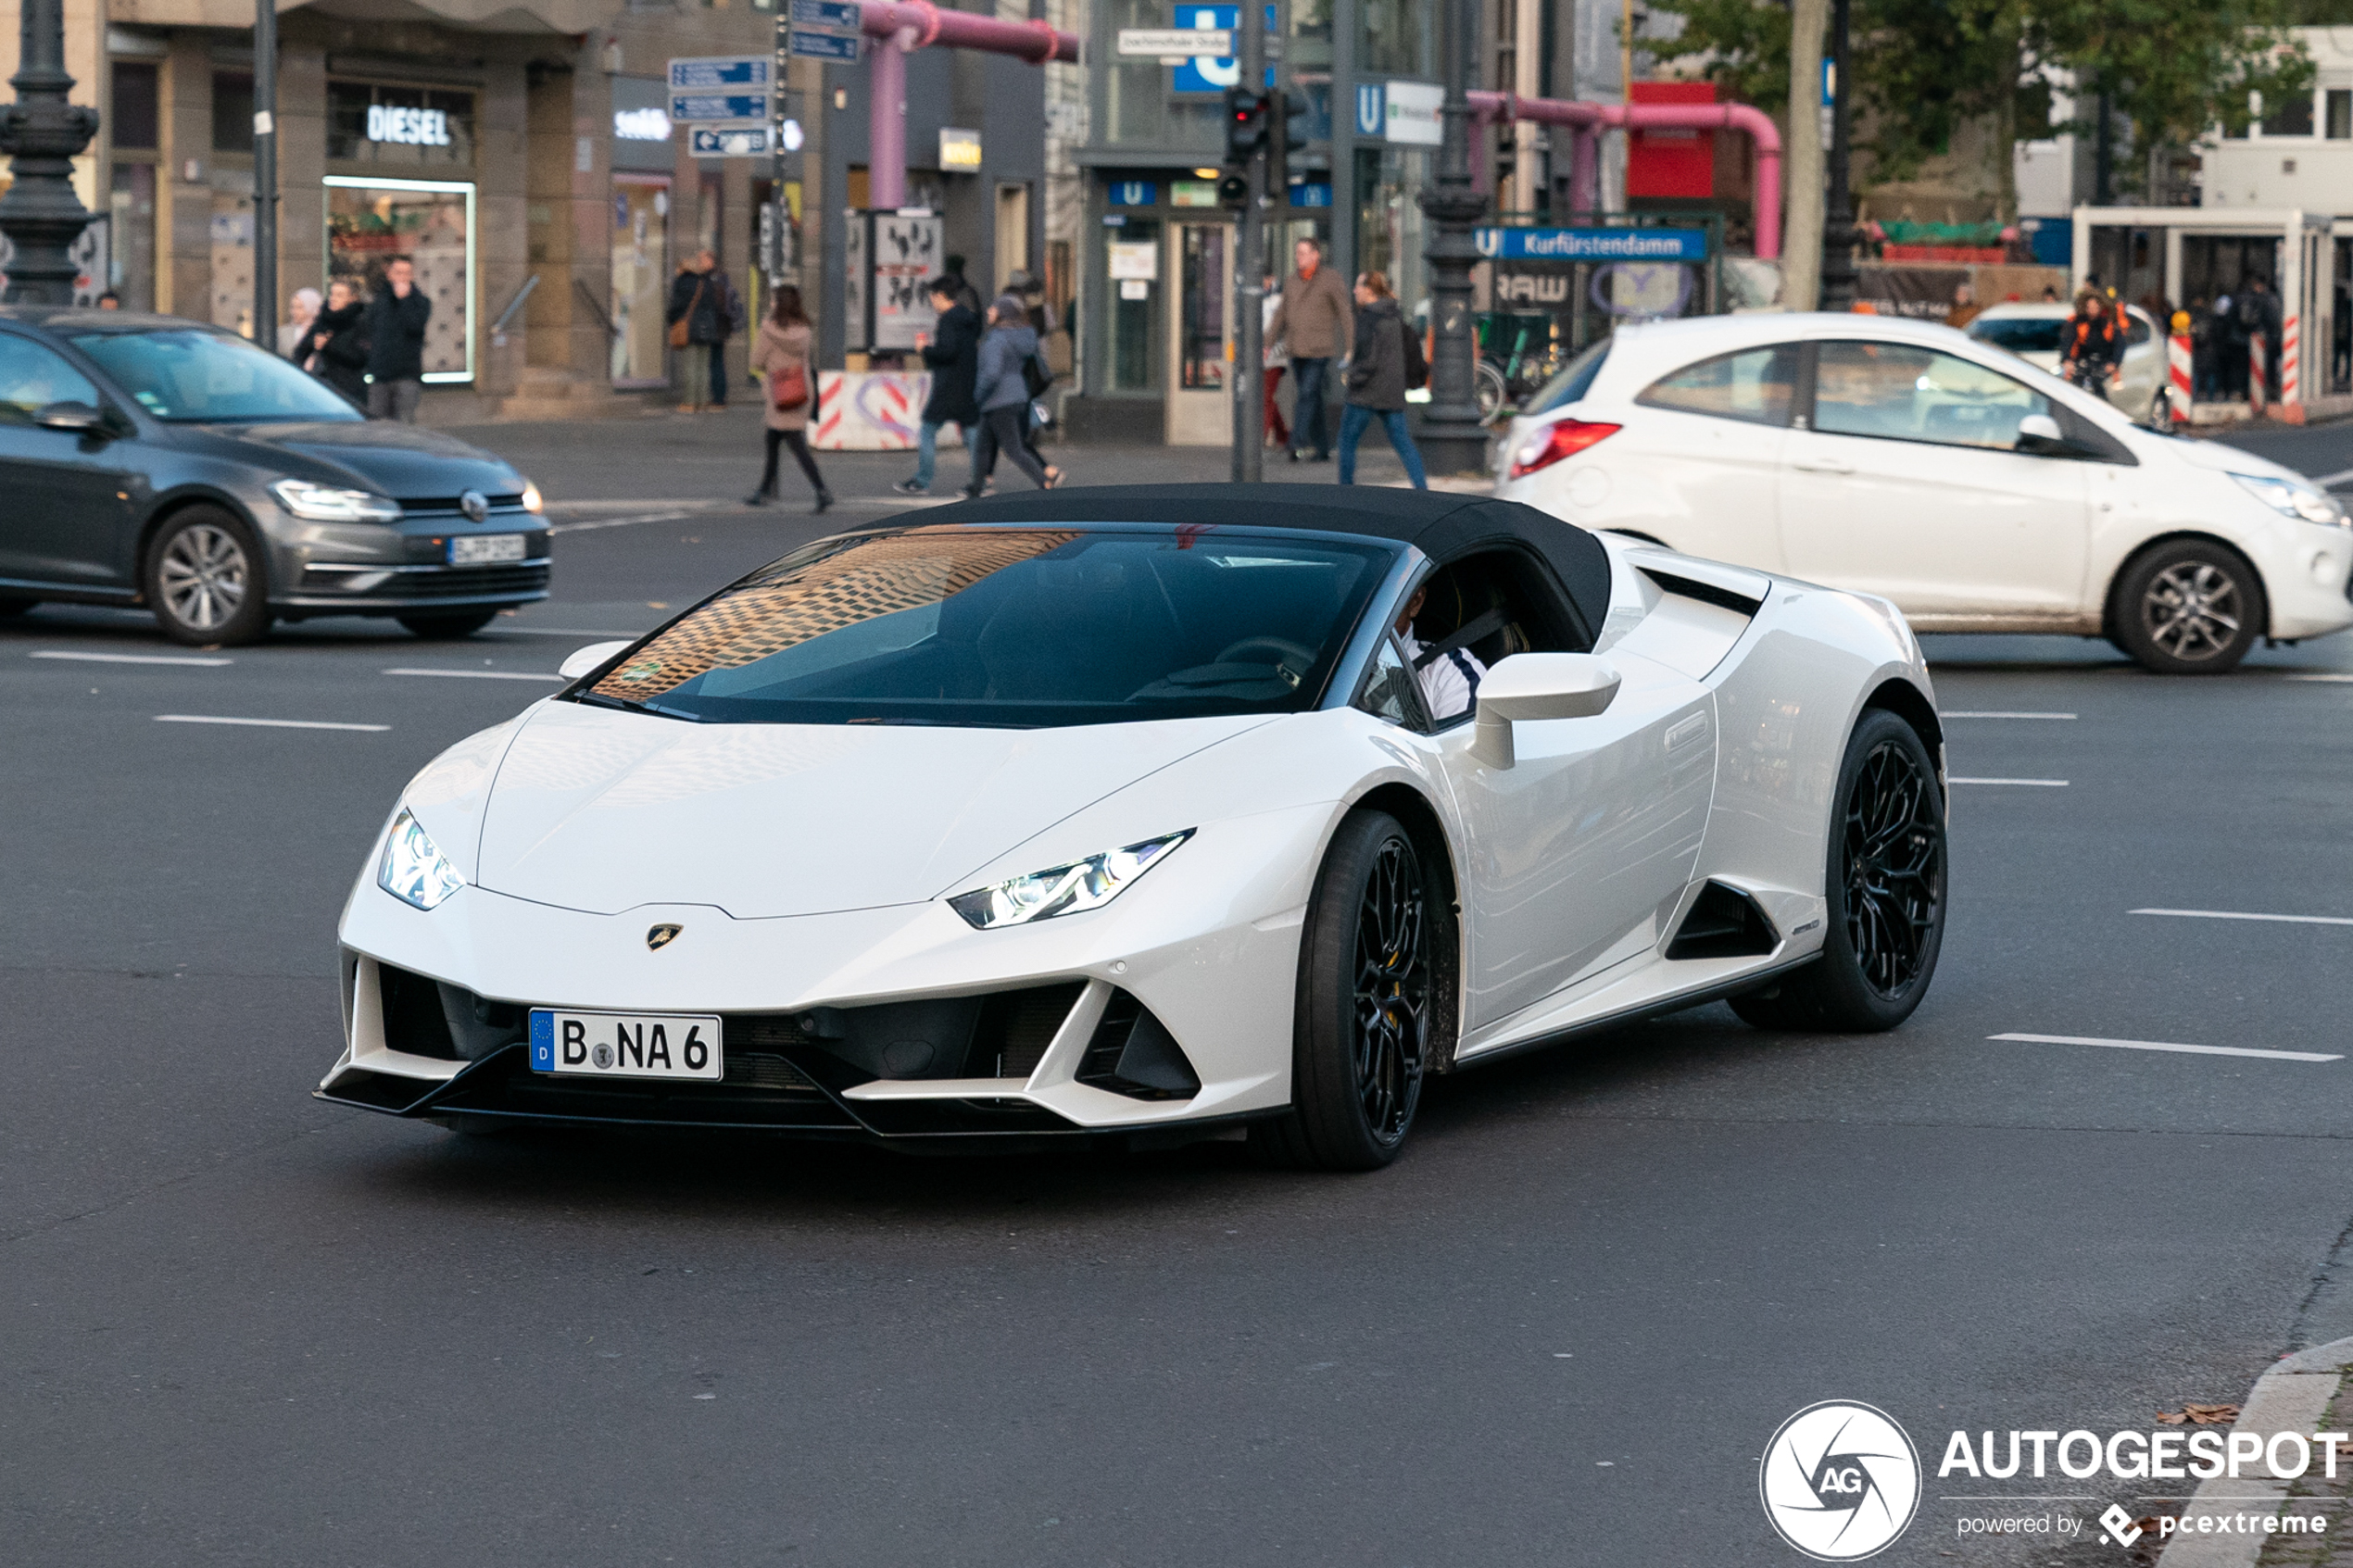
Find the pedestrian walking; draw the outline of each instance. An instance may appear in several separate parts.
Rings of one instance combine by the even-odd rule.
[[[413,261],[402,255],[392,258],[385,267],[384,282],[368,304],[365,328],[368,348],[366,370],[368,380],[367,407],[370,417],[413,423],[422,394],[423,348],[432,310],[431,301],[415,285]]]
[[[1007,278],[1006,293],[1021,301],[1025,320],[1038,337],[1038,347],[1023,365],[1023,377],[1030,400],[1024,408],[1023,445],[1047,476],[1049,489],[1062,483],[1062,470],[1047,460],[1038,445],[1039,431],[1051,420],[1042,400],[1056,376],[1047,360],[1046,342],[1056,327],[1056,316],[1050,303],[1045,300],[1042,282],[1025,270],[1015,268]]]
[[[1428,489],[1426,471],[1405,420],[1406,394],[1410,379],[1404,324],[1390,287],[1382,272],[1369,270],[1358,279],[1354,292],[1357,306],[1353,336],[1353,346],[1345,373],[1346,395],[1339,438],[1339,483],[1353,485],[1357,445],[1365,428],[1378,419],[1404,467],[1414,488]]]
[[[1295,275],[1265,332],[1268,340],[1285,345],[1294,371],[1295,397],[1290,444],[1286,449],[1289,461],[1302,461],[1301,445],[1312,441],[1315,462],[1330,458],[1325,406],[1327,378],[1333,358],[1348,353],[1351,316],[1346,292],[1335,273],[1323,265],[1322,248],[1312,239],[1301,239],[1294,246]]]
[[[700,412],[710,406],[711,361],[713,345],[724,341],[718,294],[702,264],[706,252],[682,266],[673,279],[665,313],[672,345],[683,351],[682,378],[687,400],[678,406],[681,412]]]
[[[928,285],[929,299],[937,316],[935,334],[919,341],[919,352],[931,375],[930,390],[919,420],[917,469],[915,474],[892,485],[895,492],[908,495],[927,495],[936,477],[937,436],[946,424],[954,423],[963,431],[968,447],[974,444],[978,415],[975,395],[982,323],[977,313],[960,302],[958,281],[945,273]]]
[[[289,302],[287,321],[280,326],[278,333],[278,351],[281,357],[300,361],[308,353],[307,342],[309,329],[322,305],[322,296],[318,289],[304,287],[296,291]]]
[[[1031,395],[1022,366],[1038,352],[1038,339],[1018,296],[1005,295],[990,306],[988,332],[980,343],[975,388],[979,421],[974,444],[971,479],[963,493],[968,498],[979,496],[1000,450],[1040,489],[1051,488],[1053,482],[1025,443],[1024,422]]]
[[[2120,378],[2122,340],[2114,306],[2088,282],[2078,294],[2073,310],[2062,327],[2061,370],[2067,381],[2106,400],[2110,383]]]
[[[743,297],[719,262],[715,253],[706,249],[698,255],[698,263],[715,290],[720,334],[709,356],[709,385],[712,408],[724,409],[727,400],[726,342],[736,333],[745,331],[749,323],[748,309]]]
[[[771,311],[750,345],[750,368],[763,375],[765,450],[762,474],[757,489],[745,498],[748,506],[765,507],[777,497],[779,446],[788,446],[815,493],[814,513],[824,513],[834,502],[807,443],[806,428],[815,406],[816,378],[811,363],[814,331],[805,313],[799,286],[786,283],[774,289]]]
[[[1278,276],[1269,273],[1265,275],[1265,295],[1263,302],[1262,337],[1264,362],[1263,436],[1268,444],[1289,452],[1290,445],[1290,428],[1285,420],[1277,396],[1282,378],[1291,358],[1280,345],[1273,326],[1280,312],[1283,300]]]
[[[353,283],[340,277],[330,283],[324,307],[311,321],[308,353],[302,367],[361,407],[366,405],[371,395],[365,375],[371,351],[366,334],[366,307],[359,302]]]

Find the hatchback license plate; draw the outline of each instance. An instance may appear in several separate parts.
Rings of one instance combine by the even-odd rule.
[[[453,536],[448,542],[448,563],[452,565],[484,564],[520,561],[526,558],[526,543],[524,535],[517,533]]]
[[[537,1073],[567,1075],[719,1081],[723,1076],[722,1020],[714,1015],[651,1015],[533,1010],[530,1014],[531,1067]]]

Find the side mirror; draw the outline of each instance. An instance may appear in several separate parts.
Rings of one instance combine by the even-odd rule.
[[[2020,453],[2043,456],[2070,456],[2076,450],[2073,444],[2067,439],[2056,420],[2046,414],[2029,414],[2020,420],[2015,448]]]
[[[608,641],[588,646],[574,651],[560,663],[558,673],[568,681],[579,679],[590,673],[631,646],[628,641]]]
[[[112,430],[104,413],[98,408],[85,402],[74,400],[49,403],[38,408],[33,417],[36,423],[44,428],[84,434],[112,434]]]
[[[1491,767],[1505,771],[1515,765],[1514,721],[1592,717],[1607,710],[1621,685],[1621,677],[1611,664],[1595,655],[1530,653],[1513,656],[1499,662],[1481,681],[1478,695],[1472,755]]]

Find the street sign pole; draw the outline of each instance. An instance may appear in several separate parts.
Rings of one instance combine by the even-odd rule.
[[[786,169],[784,128],[787,98],[784,89],[790,59],[789,5],[778,5],[774,39],[774,55],[771,116],[771,219],[766,265],[771,300],[783,281],[784,233],[787,212],[785,189]]]
[[[1238,308],[1232,478],[1235,483],[1258,483],[1263,477],[1264,440],[1263,396],[1263,302],[1265,295],[1264,212],[1266,202],[1267,137],[1262,134],[1244,169],[1249,190],[1237,224],[1235,265]],[[1239,74],[1246,92],[1264,94],[1266,56],[1263,0],[1242,0],[1237,14]]]

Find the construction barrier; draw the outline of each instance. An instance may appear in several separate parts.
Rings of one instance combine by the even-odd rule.
[[[2259,330],[2250,336],[2248,345],[2248,395],[2250,406],[2259,413],[2267,403],[2265,337]]]
[[[2278,400],[2284,406],[2300,404],[2299,344],[2298,318],[2293,314],[2286,314],[2283,321],[2278,372]]]
[[[922,409],[930,393],[929,372],[820,370],[818,377],[818,405],[811,433],[811,445],[821,450],[851,451],[909,450],[916,447]],[[941,432],[939,445],[963,445],[961,430],[951,425]]]
[[[2176,312],[2171,323],[2172,330],[2168,340],[2168,385],[2170,418],[2174,423],[2188,423],[2192,415],[2194,354],[2187,312]]]

